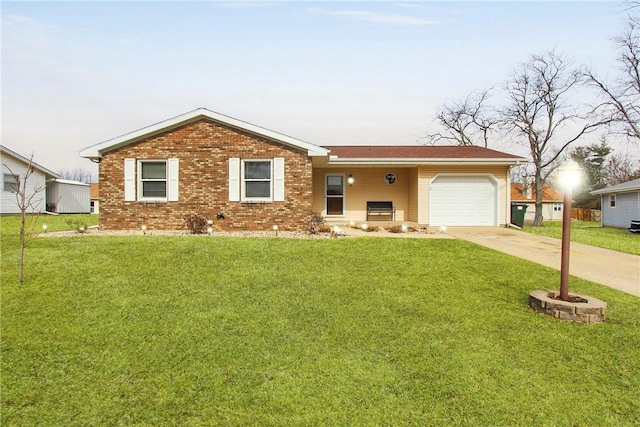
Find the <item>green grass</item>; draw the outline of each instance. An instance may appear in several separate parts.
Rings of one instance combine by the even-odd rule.
[[[205,236],[135,236],[46,238],[33,241],[27,249],[26,283],[20,287],[16,282],[17,251],[14,226],[2,219],[2,426],[91,426],[382,425],[635,426],[640,424],[640,298],[572,277],[571,290],[606,300],[610,306],[605,324],[574,324],[536,314],[526,306],[529,290],[556,286],[558,272],[459,240],[362,238],[356,239],[294,240],[271,238],[212,238]]]
[[[573,221],[571,224],[571,240],[577,242],[627,253],[640,255],[640,236],[629,232],[625,229],[621,229],[605,227],[601,227],[600,223],[594,222]],[[522,230],[535,234],[561,239],[562,235],[562,221],[545,221],[542,227],[537,227],[525,226]]]

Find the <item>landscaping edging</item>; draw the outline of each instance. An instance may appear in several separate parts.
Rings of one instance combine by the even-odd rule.
[[[604,322],[608,303],[586,295],[574,294],[570,294],[570,297],[577,297],[587,301],[585,302],[570,302],[557,299],[559,292],[550,290],[535,290],[530,292],[529,297],[529,306],[536,311],[560,319],[583,323],[599,323]]]

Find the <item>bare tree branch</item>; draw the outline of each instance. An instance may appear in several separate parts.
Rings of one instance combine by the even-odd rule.
[[[582,115],[569,109],[569,105],[565,105],[573,92],[581,81],[582,75],[576,70],[572,70],[567,59],[553,51],[539,55],[532,55],[529,61],[519,67],[505,84],[505,89],[510,99],[509,105],[501,112],[502,126],[522,143],[528,145],[534,167],[536,195],[536,210],[533,226],[542,225],[542,202],[543,186],[558,164],[560,158],[570,145],[602,126],[610,122],[609,118],[590,115]]]
[[[612,81],[608,82],[598,76],[589,68],[582,70],[588,84],[599,92],[603,98],[603,102],[596,107],[602,115],[608,117],[621,128],[623,134],[638,144],[640,140],[640,23],[637,17],[629,15],[627,21],[627,25],[621,36],[614,39],[620,53],[617,61],[619,76]],[[639,7],[637,1],[633,8]]]
[[[28,186],[30,179],[34,173],[33,160],[34,155],[32,154],[29,159],[24,176],[13,171],[8,165],[3,163],[3,165],[13,177],[15,181],[15,193],[16,201],[20,214],[21,221],[20,232],[20,250],[19,273],[18,275],[19,283],[23,283],[24,277],[24,266],[25,248],[28,243],[39,234],[34,230],[39,215],[43,200],[40,194],[44,192],[44,186],[38,184],[31,187]],[[27,212],[35,214],[31,221],[27,221]]]
[[[480,92],[474,92],[462,100],[451,102],[440,107],[436,119],[442,130],[426,136],[428,143],[433,144],[444,142],[462,146],[481,146],[488,147],[490,136],[498,121],[491,113],[487,105],[491,89]]]

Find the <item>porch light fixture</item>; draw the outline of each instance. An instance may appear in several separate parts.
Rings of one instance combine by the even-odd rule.
[[[351,174],[350,173],[347,179],[347,184],[348,182],[349,186],[352,186],[353,185],[355,181],[353,175]]]
[[[564,195],[563,200],[562,240],[561,261],[560,299],[563,301],[569,301],[569,296],[568,286],[569,280],[570,248],[571,215],[572,201],[572,189],[580,182],[581,176],[581,169],[575,161],[571,160],[567,160],[563,165],[558,168],[558,178],[563,188]]]
[[[48,226],[47,224],[43,224],[42,227],[42,228],[45,234],[46,233],[47,233]]]
[[[146,235],[147,228],[146,224],[143,224],[141,227],[141,229],[143,233],[143,235]]]

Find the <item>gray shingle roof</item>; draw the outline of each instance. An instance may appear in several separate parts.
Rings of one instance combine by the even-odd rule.
[[[620,193],[639,191],[640,189],[640,179],[636,179],[630,181],[601,189],[593,191],[590,194],[594,195],[616,193]]]

